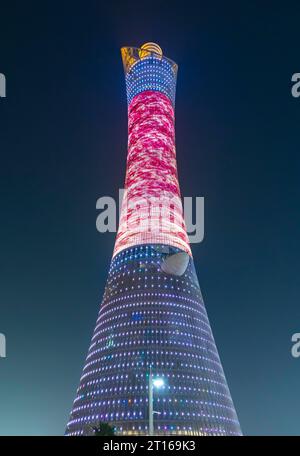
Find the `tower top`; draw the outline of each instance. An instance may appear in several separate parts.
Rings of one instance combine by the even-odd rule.
[[[161,47],[157,44],[152,42],[148,42],[144,44],[143,44],[140,49],[140,57],[143,58],[147,56],[151,53],[154,53],[160,56],[164,55],[163,54]]]
[[[160,46],[156,43],[151,42],[147,42],[138,48],[129,46],[125,46],[121,48],[121,52],[125,73],[126,75],[136,63],[147,58],[157,59],[162,62],[164,62],[170,66],[173,72],[175,77],[177,72],[177,64],[170,59],[165,56]]]
[[[134,47],[122,47],[121,52],[126,81],[127,99],[129,104],[135,95],[143,91],[150,90],[159,91],[165,94],[172,101],[173,107],[175,104],[175,94],[177,71],[177,64],[165,56],[161,48],[158,44],[151,42],[147,42],[138,48]]]

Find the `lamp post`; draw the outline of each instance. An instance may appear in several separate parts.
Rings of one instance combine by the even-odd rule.
[[[149,374],[148,395],[149,415],[149,436],[153,436],[154,434],[154,413],[160,413],[153,410],[153,389],[154,387],[159,388],[163,386],[164,385],[164,381],[163,379],[159,377],[153,378],[152,369],[151,365],[150,368]]]

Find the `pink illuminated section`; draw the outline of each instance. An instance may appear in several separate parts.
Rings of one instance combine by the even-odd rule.
[[[127,168],[125,186],[125,193],[122,205],[119,228],[114,249],[114,256],[122,250],[129,247],[142,244],[165,244],[180,248],[191,256],[191,252],[185,226],[177,174],[174,121],[174,110],[170,99],[163,93],[156,91],[144,91],[134,97],[128,108],[128,145]]]

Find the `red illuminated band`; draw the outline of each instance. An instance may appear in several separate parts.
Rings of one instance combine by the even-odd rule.
[[[125,193],[122,205],[119,227],[113,257],[122,250],[129,247],[142,244],[165,244],[179,248],[191,255],[183,214],[182,204],[177,174],[175,140],[174,117],[174,108],[169,98],[160,91],[144,91],[135,96],[128,107],[128,144],[127,167],[125,185]]]

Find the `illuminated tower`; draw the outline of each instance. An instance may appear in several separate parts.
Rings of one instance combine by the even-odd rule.
[[[177,65],[165,57],[157,44],[148,43],[139,48],[122,48],[121,52],[125,71],[128,106],[128,150],[126,180],[119,227],[105,291],[85,365],[66,431],[67,436],[91,434],[91,427],[101,421],[113,424],[120,435],[149,434],[149,370],[163,381],[163,387],[153,393],[154,421],[154,435],[240,435],[241,431],[220,361],[201,294],[184,223],[177,173],[174,122],[174,111]]]

